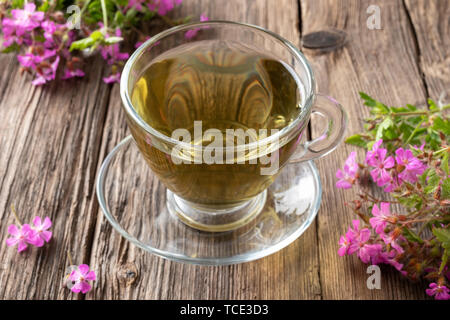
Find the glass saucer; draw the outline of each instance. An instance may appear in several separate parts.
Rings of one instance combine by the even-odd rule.
[[[97,178],[96,186],[97,196],[103,213],[115,229],[128,240],[144,250],[162,257],[180,262],[207,265],[223,265],[239,263],[255,260],[271,254],[287,246],[299,237],[308,227],[314,219],[320,206],[322,189],[317,169],[313,162],[306,162],[291,164],[284,168],[274,182],[267,190],[267,197],[262,211],[250,222],[238,229],[225,232],[205,232],[194,229],[186,225],[174,215],[170,214],[166,204],[167,190],[150,169],[141,155],[132,137],[128,136],[117,145],[105,159]]]

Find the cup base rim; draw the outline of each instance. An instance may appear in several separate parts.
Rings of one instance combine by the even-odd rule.
[[[220,207],[199,205],[186,200],[178,196],[168,189],[167,190],[166,196],[167,202],[167,206],[169,213],[188,226],[198,230],[209,232],[224,232],[234,230],[240,228],[249,223],[258,216],[264,207],[267,197],[267,189],[250,199],[226,208]]]

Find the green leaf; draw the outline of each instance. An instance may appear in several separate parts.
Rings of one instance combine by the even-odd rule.
[[[428,99],[428,102],[429,108],[432,112],[433,111],[439,110],[439,108],[436,104],[432,99]]]
[[[128,4],[128,0],[116,0],[114,1],[117,5],[122,6],[127,6]]]
[[[360,96],[364,101],[365,99],[365,105],[368,106],[372,107],[376,105],[376,100],[371,97],[365,93],[363,92],[359,92]]]
[[[25,0],[13,0],[11,4],[11,6],[13,9],[22,8],[24,7]]]
[[[450,250],[450,231],[449,229],[439,228],[434,228],[432,231],[433,233],[439,241],[444,249]]]
[[[115,14],[114,21],[117,25],[121,26],[123,24],[124,20],[124,16],[121,11],[117,11]]]
[[[441,117],[435,117],[433,121],[433,126],[432,128],[437,131],[439,131],[443,133],[448,136],[449,134],[450,136],[450,120],[446,119],[442,119]]]
[[[87,12],[88,13],[84,15],[83,19],[89,24],[96,24],[103,21],[103,15],[101,5],[101,1],[99,0],[91,0],[91,1],[88,6]],[[108,21],[110,21],[114,19],[114,17],[116,10],[115,4],[110,0],[105,0],[105,3]]]
[[[20,50],[20,45],[18,45],[18,44],[14,42],[14,43],[7,47],[1,50],[3,51],[0,52],[4,53],[7,53],[16,52]]]
[[[91,39],[95,41],[102,40],[104,39],[104,35],[100,30],[96,30],[92,32],[89,36]]]
[[[354,145],[356,146],[365,148],[367,146],[367,142],[363,139],[361,135],[357,134],[351,136],[346,138],[345,142],[348,144]]]
[[[409,111],[416,111],[417,109],[417,107],[413,105],[409,104],[407,104],[406,107],[407,107]]]
[[[376,105],[372,108],[371,112],[373,113],[384,114],[388,114],[390,112],[389,108],[385,105],[379,102],[376,102]]]
[[[408,240],[412,242],[416,242],[422,244],[424,241],[414,232],[410,229],[406,227],[403,227],[403,234],[407,240]]]
[[[126,13],[126,18],[128,19],[132,18],[136,16],[138,12],[136,9],[133,8],[129,9]]]
[[[430,170],[427,176],[427,184],[424,189],[425,194],[429,194],[434,193],[439,183],[440,179],[440,178],[436,173],[434,170]]]
[[[449,160],[450,154],[449,152],[445,152],[443,158],[441,160],[441,169],[446,173],[447,177],[450,175],[449,164]]]
[[[83,50],[88,48],[92,46],[96,41],[91,38],[92,37],[87,37],[73,42],[70,47],[70,51],[77,50]]]
[[[450,199],[450,179],[448,178],[444,180],[443,181],[441,185],[441,198],[446,199]]]
[[[427,134],[425,136],[425,140],[427,147],[435,151],[439,149],[441,145],[441,141],[439,133],[437,132],[433,129],[432,128],[428,128],[427,130]]]
[[[47,11],[49,7],[49,3],[47,0],[45,1],[38,7],[38,11],[47,12]]]
[[[388,130],[391,130],[394,124],[391,117],[387,117],[379,124],[376,135],[376,140],[382,139],[385,138],[386,132],[388,132]]]
[[[427,178],[429,173],[431,169],[429,168],[425,170],[422,175],[419,176],[419,181],[421,184],[422,185],[426,185],[427,181]]]
[[[423,200],[417,195],[414,195],[414,194],[407,197],[400,195],[394,197],[404,206],[410,208],[416,208],[417,210],[421,208]]]

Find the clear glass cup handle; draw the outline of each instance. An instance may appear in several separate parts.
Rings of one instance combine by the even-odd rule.
[[[298,146],[296,151],[290,160],[290,163],[294,163],[311,160],[327,155],[334,150],[343,139],[347,124],[347,116],[345,111],[341,105],[333,98],[322,94],[316,94],[316,99],[315,104],[312,110],[312,114],[322,117],[327,121],[327,126],[323,133],[318,137]]]

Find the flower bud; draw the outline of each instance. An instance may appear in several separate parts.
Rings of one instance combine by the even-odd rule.
[[[441,253],[440,246],[434,246],[430,251],[430,255],[434,257],[440,257],[441,255]]]
[[[399,237],[402,233],[402,229],[398,227],[396,227],[393,231],[392,235],[393,239],[395,239]]]
[[[441,186],[439,185],[436,189],[435,193],[434,194],[434,199],[439,200],[441,196]]]
[[[405,168],[406,167],[401,164],[397,164],[396,169],[396,171],[400,173],[401,172],[405,169]]]

